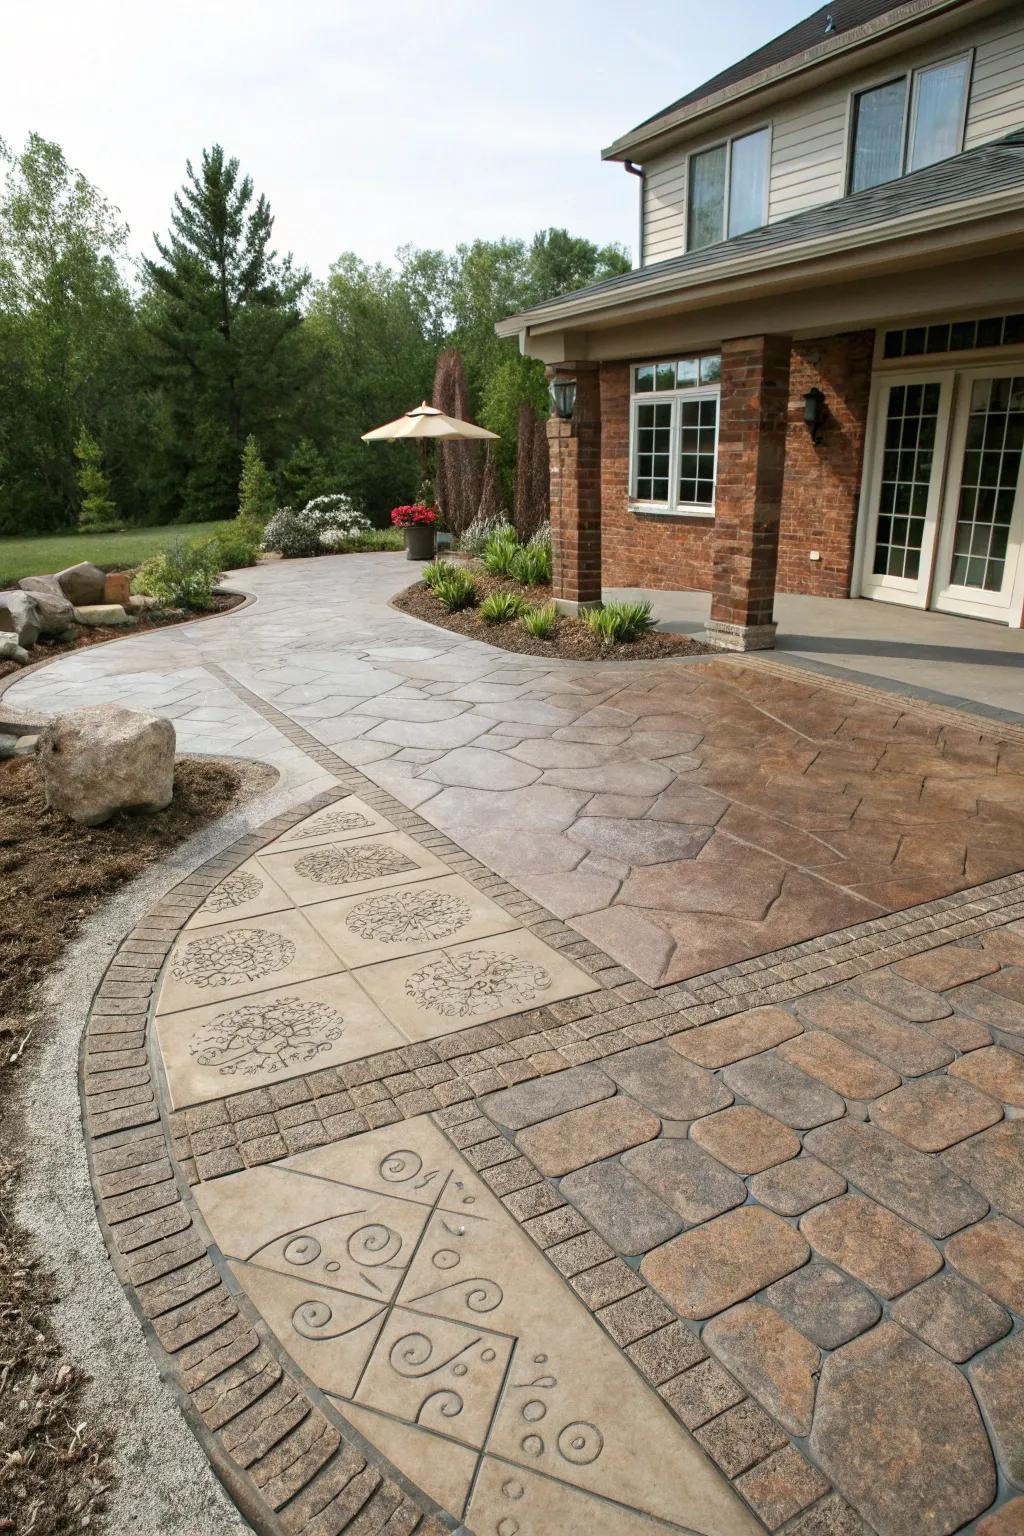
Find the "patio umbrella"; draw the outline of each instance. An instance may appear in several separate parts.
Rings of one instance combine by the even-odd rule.
[[[498,434],[461,419],[449,416],[424,402],[419,406],[393,421],[361,435],[363,441],[395,441],[407,439],[463,440],[470,439],[497,439]]]

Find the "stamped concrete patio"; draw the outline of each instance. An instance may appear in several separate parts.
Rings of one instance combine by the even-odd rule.
[[[408,569],[389,557],[347,557],[246,573],[261,601],[235,616],[78,655],[21,680],[8,697],[28,713],[107,697],[150,704],[176,716],[182,748],[242,752],[275,760],[302,803],[188,877],[126,936],[93,1003],[81,1079],[95,1186],[115,1267],[152,1329],[154,1350],[251,1525],[265,1532],[649,1536],[1020,1534],[1024,1525],[1024,731],[757,660],[575,666],[513,656],[422,626],[385,606]]]
[[[400,615],[386,605],[413,570],[394,555],[270,565],[245,575],[259,602],[226,623],[202,623],[77,654],[14,686],[7,698],[30,714],[91,701],[132,699],[175,719],[182,749],[231,751],[271,760],[317,788],[323,784],[274,724],[294,722],[400,800],[654,985],[692,977],[1024,868],[1024,752],[969,723],[918,718],[883,696],[826,687],[812,674],[729,660],[579,666],[503,652]]]

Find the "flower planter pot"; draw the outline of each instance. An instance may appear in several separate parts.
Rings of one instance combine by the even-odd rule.
[[[406,560],[427,561],[435,558],[436,530],[432,524],[409,524],[405,529]]]

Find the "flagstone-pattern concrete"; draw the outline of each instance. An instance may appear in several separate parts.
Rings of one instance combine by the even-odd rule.
[[[25,712],[49,714],[65,705],[128,699],[174,719],[182,749],[241,753],[266,759],[320,787],[323,781],[274,727],[231,689],[240,684],[410,806],[651,984],[700,974],[1024,868],[1024,751],[990,728],[926,720],[892,699],[847,697],[812,674],[723,659],[643,664],[575,664],[504,652],[398,614],[385,601],[409,579],[407,563],[392,554],[267,564],[239,578],[260,600],[238,614],[82,651],[14,684],[7,698]],[[293,861],[281,857],[269,874],[294,895]]]

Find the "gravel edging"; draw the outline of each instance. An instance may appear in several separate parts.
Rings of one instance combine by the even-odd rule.
[[[116,1428],[111,1458],[118,1480],[107,1496],[106,1528],[123,1536],[238,1536],[252,1530],[222,1489],[161,1376],[110,1261],[96,1217],[95,1200],[82,1131],[77,1058],[92,996],[123,936],[148,908],[197,864],[309,792],[277,784],[213,822],[118,892],[88,921],[43,990],[40,1002],[53,1018],[48,1038],[39,1048],[36,1072],[13,1086],[10,1112],[13,1130],[31,1151],[21,1168],[13,1216],[32,1238],[41,1268],[53,1274],[59,1299],[50,1312],[51,1327],[67,1357],[90,1374],[81,1396],[83,1415]],[[265,765],[236,759],[242,772],[265,773]]]

